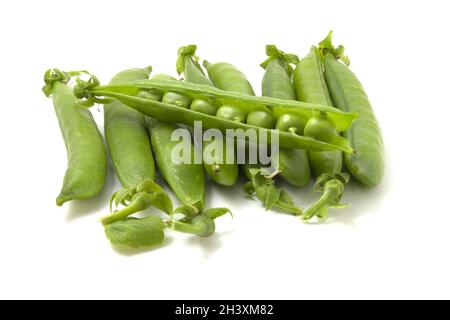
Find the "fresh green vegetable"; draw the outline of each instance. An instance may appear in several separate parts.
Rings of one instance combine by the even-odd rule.
[[[274,118],[271,113],[265,111],[259,110],[249,112],[246,123],[250,125],[256,126],[269,129],[273,128],[275,124],[275,122]]]
[[[266,48],[266,53],[268,57],[261,65],[265,70],[262,82],[262,95],[270,97],[288,100],[295,100],[295,93],[291,78],[292,76],[292,70],[291,63],[298,63],[298,56],[291,54],[287,54],[279,50],[275,45],[268,45]],[[306,151],[301,149],[286,149],[280,148],[278,156],[277,170],[282,178],[289,183],[295,186],[304,186],[308,184],[311,177],[308,159]],[[303,123],[299,117],[291,114],[284,114],[277,120],[277,129],[284,128],[287,132],[300,133],[303,131]],[[315,117],[313,116],[308,123]]]
[[[124,207],[102,218],[102,223],[106,225],[123,219],[132,214],[145,209],[152,205],[169,214],[174,210],[170,198],[161,187],[154,182],[155,176],[155,165],[147,132],[144,116],[133,109],[116,100],[104,106],[104,116],[105,135],[110,156],[116,173],[124,188],[113,194],[110,204],[115,203],[116,207],[120,204]],[[114,76],[110,83],[115,84],[121,82],[149,78],[151,67],[144,69],[136,68],[123,71]]]
[[[325,79],[331,94],[331,96],[336,106],[344,111],[353,112],[357,112],[360,116],[350,129],[343,134],[348,139],[355,152],[344,155],[345,164],[351,175],[363,184],[369,186],[376,186],[381,182],[384,172],[384,146],[381,131],[368,98],[361,84],[355,75],[348,67],[349,61],[347,57],[343,55],[344,47],[340,46],[336,49],[332,44],[332,32],[319,44],[319,49],[324,59],[325,75]]]
[[[172,152],[179,143],[179,141],[171,141],[172,134],[178,127],[177,125],[160,121],[150,120],[147,123],[151,139],[152,147],[158,167],[163,177],[177,197],[184,205],[195,208],[196,213],[200,213],[204,209],[205,195],[205,187],[203,166],[200,164],[195,164],[193,160],[197,151],[191,142],[191,153],[192,161],[189,163],[174,163],[172,160]]]
[[[247,94],[247,95],[254,96],[255,94],[252,87],[250,83],[246,78],[244,74],[233,65],[225,62],[221,62],[212,64],[205,60],[203,64],[206,69],[209,76],[215,88],[219,88],[225,91],[232,92]]]
[[[147,216],[147,217],[139,219],[131,217],[125,218],[124,220],[115,222],[106,226],[105,227],[105,233],[112,244],[121,247],[138,249],[139,248],[143,248],[157,246],[162,244],[164,240],[164,229],[166,225],[161,218],[154,216]]]
[[[238,166],[236,160],[232,163],[227,163],[226,158],[229,153],[235,151],[227,149],[230,147],[220,141],[213,140],[211,141],[203,141],[203,165],[207,173],[216,183],[227,186],[232,186],[236,184],[238,176]],[[180,48],[178,52],[177,68],[177,72],[185,75],[185,81],[203,85],[212,86],[212,84],[205,75],[201,67],[198,63],[198,58],[195,54],[196,49],[196,45],[188,45]],[[210,115],[217,115],[219,118],[224,109],[223,105],[218,111],[215,105],[204,99],[195,99],[191,105],[191,110],[204,113]],[[212,150],[211,154],[207,154],[207,150]]]
[[[256,165],[251,165],[247,164],[242,166],[243,171],[249,181],[244,185],[244,190],[247,194],[251,195],[255,194],[257,199],[261,201],[267,210],[274,208],[296,215],[300,214],[302,210],[294,204],[291,197],[283,190],[277,187],[271,177],[267,177],[273,173],[263,174],[264,169]],[[246,94],[250,96],[255,94],[253,90],[244,74],[229,63],[218,63],[214,64],[206,63],[206,68],[210,77],[218,88],[224,90],[234,90],[234,92]],[[258,124],[262,127],[266,127],[270,125],[273,129],[274,123],[273,119],[268,120],[272,114],[264,110],[255,110],[250,112],[247,118],[247,124],[250,116],[250,124]]]
[[[302,215],[302,209],[295,204],[291,196],[284,190],[275,186],[275,183],[272,178],[265,175],[264,169],[257,166],[247,165],[242,166],[245,175],[250,180],[244,186],[244,191],[250,195],[255,194],[258,199],[262,202],[267,210],[274,208],[295,215]]]
[[[104,118],[105,136],[109,153],[115,172],[124,188],[132,188],[146,180],[155,180],[155,165],[145,124],[144,116],[140,113],[118,101],[114,101],[104,105]],[[150,67],[146,69],[131,69],[123,71],[114,76],[110,83],[114,84],[126,81],[142,79],[148,78],[152,69]]]
[[[185,233],[192,234],[202,237],[206,237],[210,236],[214,233],[215,229],[215,224],[214,220],[219,217],[231,212],[226,208],[211,208],[213,209],[208,209],[203,212],[199,214],[193,215],[185,215],[184,219],[178,220],[174,220],[168,223],[169,228],[176,231]]]
[[[178,107],[189,108],[191,101],[192,100],[188,98],[181,94],[174,92],[168,92],[163,95],[163,97],[162,102],[165,103],[174,105]]]
[[[325,216],[329,207],[336,207],[335,205],[342,195],[347,179],[341,179],[334,181],[333,177],[337,174],[339,178],[343,177],[340,174],[342,167],[342,155],[340,151],[335,151],[313,152],[309,151],[308,155],[311,167],[316,178],[316,187],[313,189],[318,192],[326,191],[303,215],[303,220],[308,220],[315,216]],[[298,99],[306,102],[327,104],[332,105],[331,99],[324,79],[323,68],[317,48],[312,47],[308,55],[298,63],[294,72],[294,83]],[[321,135],[323,139],[332,140],[336,134],[332,120],[325,116],[319,115],[310,119],[305,127],[305,134],[310,136]]]
[[[192,141],[189,141],[191,160],[186,163],[177,163],[173,161],[173,152],[176,148],[178,141],[172,141],[172,133],[179,127],[175,124],[163,122],[148,118],[147,125],[151,138],[152,146],[155,153],[156,162],[163,177],[182,204],[174,213],[181,213],[184,217],[180,220],[171,219],[168,223],[170,229],[181,232],[189,233],[204,237],[212,235],[215,230],[215,224],[214,219],[230,211],[226,208],[217,208],[205,209],[205,180],[203,166],[194,162],[198,150],[194,148]],[[168,77],[165,75],[157,75],[154,77],[161,78]]]
[[[175,123],[182,123],[193,126],[195,121],[201,121],[204,129],[215,128],[225,133],[227,129],[254,129],[259,134],[263,128],[248,125],[237,121],[233,121],[196,112],[189,109],[181,108],[172,105],[166,104],[150,99],[140,97],[136,95],[143,96],[136,91],[134,95],[119,93],[125,89],[125,91],[144,90],[133,86],[121,87],[117,86],[113,87],[111,85],[108,90],[102,91],[99,89],[76,89],[79,93],[84,92],[78,96],[89,95],[106,96],[117,99],[122,102],[140,112],[150,117],[163,121]],[[318,151],[337,150],[342,150],[346,152],[352,152],[352,149],[348,147],[348,142],[346,141],[340,145],[336,145],[334,139],[332,144],[286,132],[277,132],[279,139],[279,145],[284,148],[291,149],[301,149]],[[271,144],[271,130],[265,129],[261,134],[267,133],[267,143]],[[279,113],[286,108],[272,108]],[[287,108],[290,110],[298,110],[298,108]],[[102,102],[97,97],[97,102]],[[286,101],[286,103],[291,103],[291,101]],[[88,97],[92,100],[92,96]]]
[[[245,94],[236,92],[229,92],[213,87],[186,82],[168,79],[157,79],[153,78],[146,80],[139,80],[113,85],[95,86],[90,83],[84,83],[80,81],[75,88],[78,98],[100,96],[109,96],[109,94],[121,94],[135,97],[142,91],[146,91],[163,94],[167,92],[176,92],[192,100],[197,99],[203,99],[218,106],[231,105],[239,108],[246,113],[256,110],[270,111],[277,120],[282,114],[291,113],[306,120],[321,112],[326,112],[336,125],[336,130],[339,132],[345,131],[350,127],[353,120],[357,118],[357,113],[347,113],[335,108],[329,106],[275,98],[250,96],[250,93]],[[235,82],[234,87],[238,87]]]
[[[276,124],[275,128],[281,131],[287,131],[301,135],[303,135],[305,124],[306,126],[306,121],[300,117],[287,113],[289,114],[284,114],[279,117],[276,123]]]
[[[342,196],[344,191],[344,185],[348,183],[349,179],[349,175],[345,173],[328,174],[324,173],[324,174],[318,177],[316,183],[314,187],[314,191],[322,193],[321,197],[311,206],[306,210],[302,216],[303,220],[307,221],[316,216],[320,218],[326,218],[329,208],[345,208],[349,206],[340,202]]]
[[[101,135],[89,110],[88,110],[77,105],[77,101],[72,91],[67,84],[71,75],[76,75],[79,73],[64,73],[57,69],[50,69],[45,74],[44,80],[46,84],[43,89],[44,93],[48,96],[52,96],[54,107],[65,143],[68,157],[68,164],[65,175],[62,189],[56,200],[56,204],[60,206],[68,201],[78,199],[87,199],[96,196],[102,189],[104,185],[106,173],[106,152]]]
[[[236,106],[230,105],[222,105],[217,111],[216,117],[220,118],[225,119],[232,121],[234,121],[244,123],[246,122],[247,114],[245,111],[240,108]]]
[[[296,94],[298,100],[313,103],[324,104],[332,106],[333,105],[324,77],[322,60],[321,61],[318,49],[316,47],[312,47],[308,55],[301,60],[296,66],[293,77]],[[341,172],[342,166],[342,153],[339,151],[315,152],[309,151],[308,155],[313,173],[316,178],[324,173],[328,173],[332,174]]]

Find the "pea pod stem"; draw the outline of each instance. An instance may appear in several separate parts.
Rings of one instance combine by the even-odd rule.
[[[329,208],[343,208],[349,206],[346,204],[340,203],[344,190],[344,186],[349,180],[349,175],[346,173],[338,173],[333,175],[331,174],[324,174],[317,178],[316,184],[314,188],[316,192],[322,192],[322,196],[312,205],[305,211],[301,218],[305,221],[309,220],[316,216],[320,218],[324,218],[327,216]]]
[[[152,204],[154,198],[155,197],[145,193],[141,193],[133,197],[132,201],[126,206],[119,210],[112,213],[101,218],[102,225],[107,225],[117,221],[120,221],[134,213],[144,210]]]
[[[223,105],[229,104],[234,105],[246,111],[260,110],[269,111],[273,113],[276,118],[288,112],[299,116],[308,119],[315,114],[321,111],[327,112],[336,125],[336,131],[341,132],[347,130],[353,121],[358,117],[358,113],[345,112],[330,106],[293,101],[268,97],[260,97],[234,92],[230,92],[205,85],[196,84],[174,80],[149,79],[147,80],[139,80],[121,83],[120,85],[106,85],[90,88],[90,93],[97,95],[103,95],[108,96],[108,92],[121,93],[131,95],[135,95],[142,90],[146,90],[163,92],[176,92],[193,99],[195,98],[202,99]]]

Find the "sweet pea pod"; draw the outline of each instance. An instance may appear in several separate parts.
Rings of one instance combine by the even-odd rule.
[[[176,129],[180,129],[178,125],[147,118],[147,125],[151,138],[152,146],[155,153],[156,162],[163,177],[182,204],[174,211],[183,215],[182,219],[176,220],[173,218],[165,224],[172,230],[204,237],[212,235],[215,230],[215,219],[231,211],[226,208],[211,208],[205,210],[204,206],[205,198],[205,182],[203,166],[194,162],[198,150],[194,146],[190,139],[187,141],[190,157],[187,162],[178,162],[173,158],[179,155],[177,147],[180,141],[172,141],[172,135]],[[158,74],[153,78],[162,79],[167,79],[172,77],[164,74]],[[157,100],[162,97],[152,94],[147,94],[147,98],[153,100]]]
[[[269,112],[276,120],[281,116],[287,113],[294,115],[305,121],[314,116],[322,112],[326,113],[335,124],[337,132],[341,132],[347,130],[353,121],[359,115],[355,113],[344,112],[338,109],[328,106],[297,101],[265,97],[257,97],[249,94],[253,91],[249,91],[247,81],[239,86],[246,90],[244,94],[234,91],[230,92],[213,87],[181,81],[166,79],[154,79],[131,81],[118,85],[88,86],[81,83],[76,87],[77,97],[108,96],[108,93],[118,93],[131,96],[135,96],[144,90],[154,93],[159,93],[163,95],[167,92],[178,93],[188,100],[201,99],[207,100],[217,106],[231,106],[246,114],[250,112],[259,110]],[[238,88],[238,83],[234,82],[229,88]],[[212,70],[216,70],[213,64],[207,64]],[[230,68],[233,72],[236,68]]]
[[[302,217],[305,221],[317,216],[323,218],[327,215],[329,208],[344,207],[340,202],[344,189],[344,185],[348,182],[348,177],[345,173],[340,173],[342,168],[342,155],[340,151],[315,152],[310,151],[308,154],[311,166],[316,179],[314,190],[322,193],[321,197],[312,205],[307,209]],[[323,68],[317,47],[312,47],[308,55],[298,63],[294,72],[294,84],[296,91],[297,99],[307,102],[333,105],[324,79]]]
[[[202,65],[206,68],[209,77],[213,83],[214,87],[221,89],[225,91],[232,92],[241,93],[253,96],[255,95],[254,91],[250,83],[246,78],[244,74],[233,65],[225,62],[221,62],[212,64],[205,60]]]
[[[50,69],[45,74],[44,80],[46,84],[43,89],[46,96],[52,96],[55,112],[59,121],[61,131],[66,145],[68,160],[68,164],[65,175],[62,189],[56,200],[56,204],[59,206],[68,201],[78,199],[88,199],[97,195],[102,189],[104,185],[106,174],[106,153],[102,138],[90,111],[77,105],[77,101],[71,89],[67,84],[71,75],[77,75],[79,72],[69,73],[64,73],[57,69]]]
[[[260,65],[266,70],[262,82],[262,95],[282,99],[291,100],[295,100],[295,93],[291,78],[293,69],[290,64],[298,62],[298,57],[292,54],[286,54],[273,45],[269,45],[265,47],[268,58]],[[295,186],[304,186],[308,184],[311,176],[307,154],[305,150],[297,149],[286,149],[280,148],[278,158],[277,170],[279,170],[279,175],[287,182]],[[277,123],[279,128],[285,126],[285,122],[282,117]]]
[[[180,213],[185,216],[179,220],[172,219],[166,224],[170,229],[175,231],[192,234],[202,237],[211,236],[215,230],[215,224],[214,220],[219,217],[231,211],[226,208],[214,208],[204,210],[205,194],[205,187],[203,165],[191,163],[174,163],[173,158],[173,151],[179,142],[171,139],[173,133],[178,127],[177,125],[154,120],[148,118],[148,127],[157,164],[165,180],[182,203],[182,205],[175,210],[175,213]],[[192,158],[197,151],[192,144],[190,144]]]
[[[320,43],[319,48],[324,60],[325,79],[336,107],[340,108],[344,111],[359,113],[359,118],[348,131],[344,132],[344,136],[349,140],[351,145],[355,152],[351,154],[345,154],[344,157],[345,164],[351,175],[363,184],[367,186],[376,186],[381,182],[384,172],[384,146],[381,131],[368,98],[360,82],[355,75],[348,67],[349,61],[347,57],[343,55],[344,47],[339,45],[336,49],[332,44],[332,32],[330,32],[326,38]]]
[[[154,182],[155,176],[155,165],[145,123],[144,115],[116,100],[104,105],[104,119],[105,135],[110,156],[116,173],[123,187],[112,196],[111,201],[116,207],[120,204],[124,207],[102,218],[102,224],[107,225],[119,221],[134,213],[141,211],[152,205],[169,214],[173,211],[172,203],[170,198],[161,187]],[[127,81],[149,78],[151,67],[146,68],[136,68],[123,71],[114,76],[110,83],[115,84]],[[138,222],[134,220],[129,223],[133,225]],[[111,236],[111,231],[106,233]],[[109,230],[117,230],[113,228]]]
[[[323,71],[323,67],[317,47],[312,47],[308,55],[301,60],[295,68],[293,77],[297,100],[311,103],[324,104],[331,106],[333,105],[324,77]],[[342,155],[340,151],[331,151],[329,152],[308,152],[310,163],[313,173],[316,178],[325,173],[333,174],[341,172],[342,166]]]
[[[255,194],[257,198],[262,202],[267,210],[274,208],[296,215],[301,214],[302,210],[294,204],[292,198],[284,190],[277,188],[272,178],[267,176],[264,172],[264,168],[254,165],[247,164],[242,166],[244,173],[249,180],[244,187],[244,191],[250,195]],[[210,77],[218,88],[224,90],[230,90],[249,95],[254,95],[254,92],[249,82],[243,73],[230,64],[221,62],[213,64],[209,63],[204,64]],[[254,123],[263,127],[274,127],[270,120],[270,115],[260,110],[250,112],[246,115],[247,123]]]
[[[89,94],[88,103],[94,94],[97,103],[102,101],[97,96],[102,96],[116,99],[122,102],[147,116],[163,121],[174,123],[182,123],[193,127],[195,121],[201,121],[204,129],[217,129],[224,133],[229,129],[241,129],[245,131],[249,129],[255,130],[258,134],[267,135],[266,142],[270,144],[272,133],[279,136],[279,145],[284,148],[291,149],[301,149],[317,151],[338,150],[342,150],[348,152],[352,152],[351,148],[335,145],[336,144],[321,141],[308,137],[301,136],[296,134],[282,131],[278,132],[268,129],[246,124],[239,121],[225,119],[227,118],[213,116],[168,104],[156,101],[143,96],[147,95],[152,96],[156,94],[146,90],[137,92],[134,95],[121,93],[119,87],[110,88],[106,91],[101,91],[95,89],[84,91],[83,95]],[[127,89],[137,89],[133,87],[127,87]],[[77,89],[78,93],[83,90]]]
[[[174,150],[180,142],[178,141],[172,141],[172,133],[179,128],[176,124],[147,119],[147,127],[150,134],[152,147],[158,167],[163,177],[182,204],[194,208],[195,213],[199,213],[204,209],[205,195],[204,171],[202,165],[193,163],[194,154],[199,151],[195,149],[193,143],[189,142],[191,158],[190,163],[174,163],[172,158]]]
[[[232,186],[236,184],[238,176],[238,166],[236,160],[232,163],[227,163],[226,158],[229,151],[226,144],[222,144],[221,141],[203,141],[203,165],[207,173],[216,183],[227,186]],[[195,44],[179,48],[177,64],[177,71],[179,74],[184,73],[185,81],[189,82],[211,86],[212,84],[203,72],[202,68],[198,63],[198,57],[195,56],[196,47]],[[196,99],[192,101],[190,109],[196,111],[212,115],[217,114],[217,107],[213,104],[206,100],[200,99]],[[212,150],[212,154],[208,155],[206,150]]]

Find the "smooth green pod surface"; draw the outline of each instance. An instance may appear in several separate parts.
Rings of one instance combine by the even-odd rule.
[[[173,149],[181,142],[171,140],[172,134],[178,127],[174,124],[151,120],[147,123],[151,138],[151,143],[154,153],[157,165],[164,179],[181,202],[186,205],[195,206],[200,211],[203,209],[205,197],[204,167],[200,164],[195,164],[192,158],[191,163],[175,163],[172,158]],[[192,143],[190,141],[191,153],[193,158],[196,151]]]
[[[325,78],[333,100],[336,105],[344,111],[355,112],[359,112],[359,117],[348,131],[344,132],[344,136],[349,140],[350,144],[355,151],[355,154],[345,154],[344,157],[345,164],[352,176],[365,185],[370,186],[376,186],[381,182],[384,172],[384,146],[380,128],[374,114],[368,98],[361,84],[353,72],[345,65],[337,60],[332,54],[328,53],[325,57]]]
[[[77,101],[71,89],[63,82],[57,81],[53,84],[52,95],[54,108],[58,118],[61,130],[66,146],[68,158],[68,164],[65,175],[62,189],[56,200],[56,204],[59,206],[68,201],[78,199],[87,199],[96,196],[102,189],[104,185],[106,174],[106,153],[102,137],[99,131],[90,111],[77,105]]]
[[[242,93],[250,95],[255,95],[254,91],[251,85],[243,73],[231,64],[224,62],[214,63],[210,63],[204,60],[204,65],[212,82],[215,87],[225,91],[228,91]]]
[[[140,113],[117,100],[104,105],[104,119],[105,135],[110,156],[115,172],[124,188],[131,188],[146,180],[155,180],[155,166],[145,122],[144,116]],[[140,69],[136,68],[123,71],[114,76],[110,83],[116,84],[121,82],[148,78],[150,73],[150,69]]]

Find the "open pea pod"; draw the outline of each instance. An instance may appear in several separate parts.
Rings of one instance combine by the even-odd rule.
[[[345,112],[330,106],[300,102],[269,97],[262,97],[252,96],[235,92],[224,91],[210,86],[185,82],[174,80],[149,79],[147,80],[139,80],[121,83],[120,85],[110,85],[98,86],[89,90],[92,94],[108,96],[108,93],[119,93],[133,96],[137,96],[142,90],[148,90],[155,93],[175,92],[192,99],[203,99],[217,105],[233,105],[238,107],[247,112],[257,110],[270,111],[276,119],[286,113],[295,115],[306,120],[321,112],[327,112],[328,116],[332,119],[338,132],[343,132],[350,128],[352,123],[359,115],[353,112]]]
[[[246,130],[251,129],[256,130],[259,136],[264,136],[268,144],[272,143],[271,136],[278,136],[279,147],[290,149],[302,149],[314,151],[325,151],[340,150],[347,153],[352,153],[353,151],[347,140],[332,141],[331,143],[324,142],[308,137],[301,136],[294,133],[262,128],[235,121],[224,119],[172,105],[128,94],[117,92],[111,89],[120,87],[114,87],[110,86],[108,90],[93,89],[88,92],[93,95],[114,98],[142,113],[150,117],[163,121],[174,123],[181,123],[193,126],[195,121],[201,121],[204,130],[212,128],[217,129],[225,133],[227,129],[239,129]],[[339,142],[339,144],[334,143]]]

